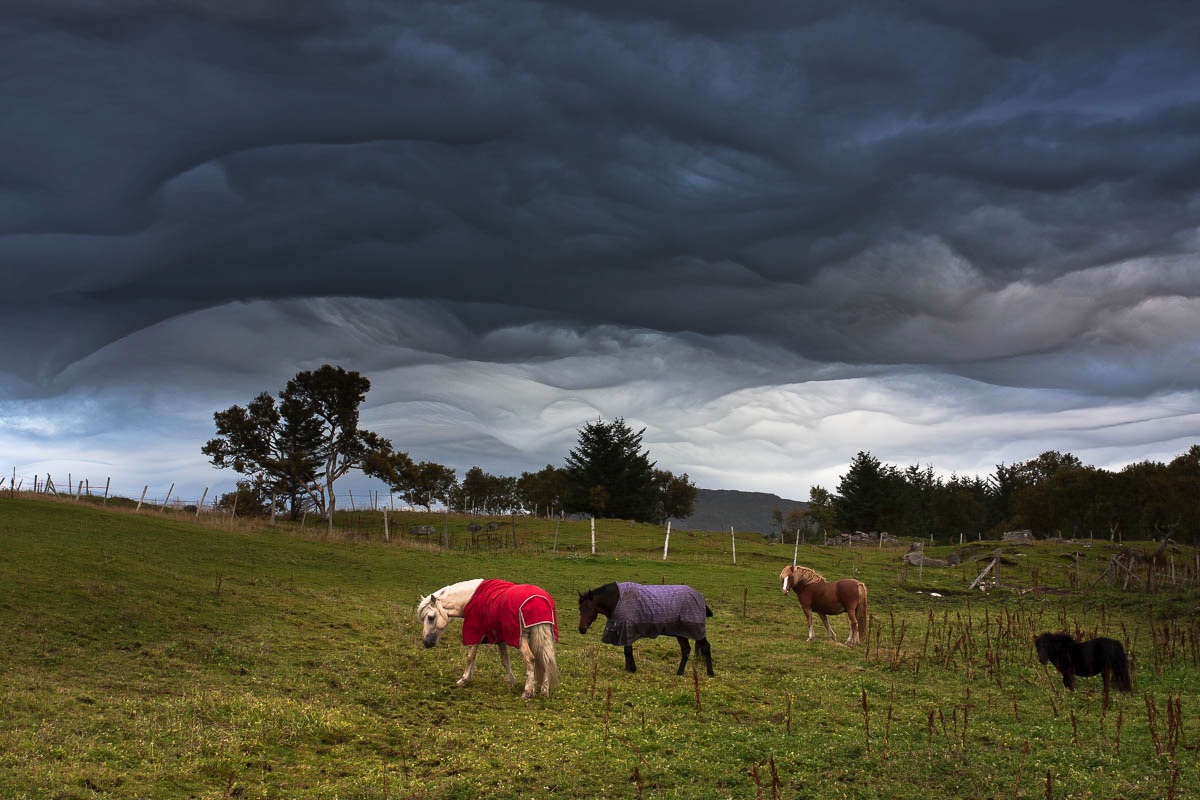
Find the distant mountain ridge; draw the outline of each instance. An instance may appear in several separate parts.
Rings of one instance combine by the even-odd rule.
[[[672,527],[683,530],[712,531],[727,531],[732,525],[736,531],[768,533],[773,529],[773,511],[778,508],[785,517],[793,507],[807,510],[807,502],[788,499],[769,493],[728,490],[698,489],[694,513],[686,519],[672,519]]]

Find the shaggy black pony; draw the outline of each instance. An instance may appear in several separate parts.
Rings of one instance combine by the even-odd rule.
[[[1074,690],[1074,677],[1103,676],[1105,698],[1108,694],[1111,680],[1119,691],[1128,692],[1132,689],[1126,654],[1121,643],[1111,638],[1101,637],[1080,643],[1066,633],[1044,633],[1035,637],[1034,641],[1040,664],[1053,663],[1062,676],[1065,688]]]

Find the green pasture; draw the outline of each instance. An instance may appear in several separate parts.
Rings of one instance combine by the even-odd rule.
[[[780,592],[778,572],[792,560],[793,546],[739,533],[735,566],[729,534],[672,532],[670,558],[663,562],[661,528],[598,520],[596,555],[591,555],[589,523],[510,519],[472,546],[468,518],[392,514],[385,543],[380,513],[341,517],[333,538],[318,527],[239,523],[20,496],[1,496],[0,512],[0,798],[915,798],[1200,798],[1200,616],[1193,549],[1172,551],[1177,582],[1130,590],[1101,579],[1118,547],[1106,541],[1005,545],[999,587],[967,591],[1000,542],[929,549],[928,556],[964,556],[958,567],[904,567],[904,548],[800,546],[799,561],[833,578],[855,576],[869,585],[871,628],[866,648],[807,641],[797,600]],[[463,666],[457,620],[438,648],[423,650],[413,609],[419,595],[467,577],[499,577],[542,585],[559,601],[561,686],[553,698],[527,701],[505,684],[495,651],[481,651],[474,684],[455,687]],[[672,638],[639,642],[638,674],[624,674],[621,650],[578,633],[574,593],[612,580],[688,583],[703,591],[715,614],[708,627],[717,677],[674,674],[679,652]],[[1077,692],[1064,691],[1056,672],[1035,662],[1031,639],[1047,629],[1123,640],[1133,660],[1134,692],[1103,701],[1100,678],[1080,679]],[[409,524],[448,525],[450,549],[406,536]],[[849,633],[845,617],[831,618],[841,640]]]

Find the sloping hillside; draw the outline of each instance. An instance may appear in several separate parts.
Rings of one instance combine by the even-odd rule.
[[[752,532],[769,533],[773,528],[773,511],[778,508],[785,517],[793,507],[806,509],[808,504],[801,501],[786,499],[770,493],[726,490],[699,489],[694,514],[683,520],[672,520],[673,527],[688,530],[712,531],[727,530],[732,525],[738,532]]]

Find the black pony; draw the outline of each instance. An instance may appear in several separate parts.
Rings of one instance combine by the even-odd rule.
[[[1125,650],[1119,641],[1104,636],[1081,643],[1066,633],[1044,633],[1035,637],[1034,641],[1040,664],[1053,663],[1062,676],[1065,688],[1074,690],[1074,677],[1103,676],[1105,697],[1107,698],[1111,680],[1119,691],[1130,692],[1132,687]]]

